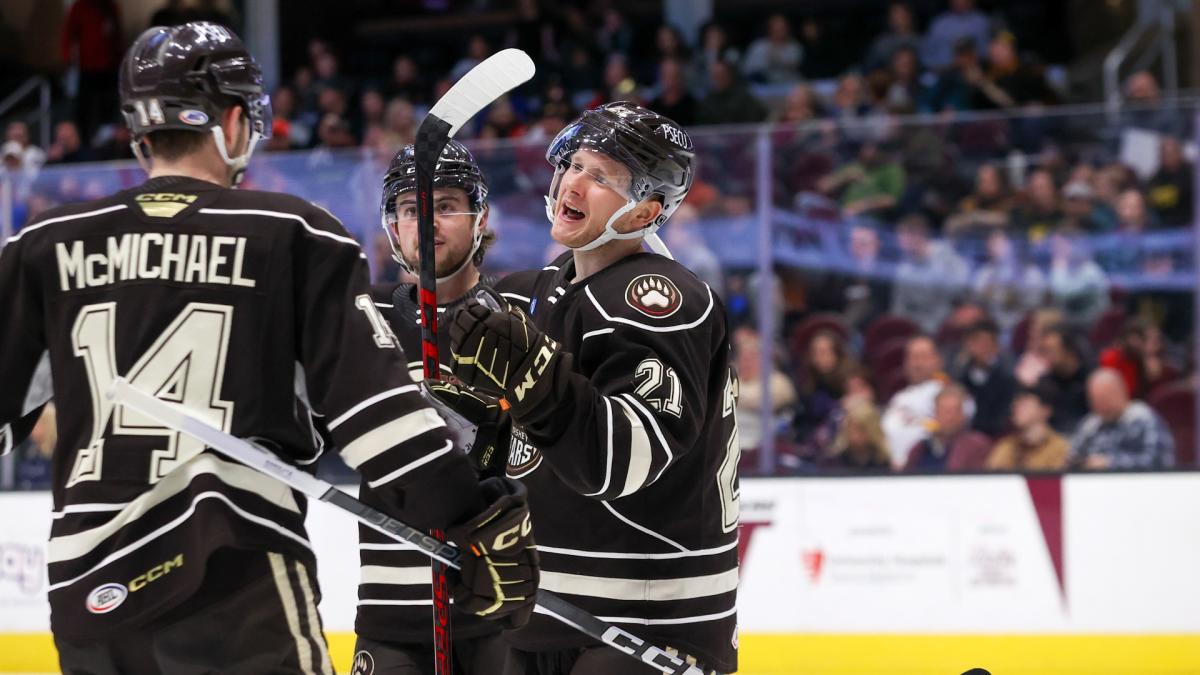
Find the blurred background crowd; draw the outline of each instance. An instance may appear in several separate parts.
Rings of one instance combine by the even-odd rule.
[[[1116,90],[1101,88],[1104,56],[1151,11],[1174,12],[1181,3],[1109,0],[1079,3],[971,0],[711,3],[712,17],[686,29],[667,21],[663,3],[426,0],[400,3],[365,2],[353,27],[317,3],[279,3],[279,78],[272,86],[273,134],[251,164],[246,186],[303,195],[334,212],[370,252],[377,281],[398,278],[378,218],[379,184],[388,159],[412,137],[425,111],[456,79],[496,49],[520,46],[538,63],[538,78],[485,110],[460,134],[485,166],[498,241],[484,265],[495,274],[539,265],[560,252],[549,239],[541,204],[552,171],[544,159],[545,145],[577,112],[610,100],[636,100],[686,125],[697,147],[698,175],[688,200],[662,232],[677,258],[718,291],[728,309],[740,383],[740,436],[746,473],[1032,471],[1183,468],[1195,462],[1195,101],[1178,87],[1178,67],[1154,47],[1118,70]],[[54,204],[104,195],[142,180],[130,153],[115,101],[115,68],[134,35],[115,0],[76,0],[62,13],[50,118],[28,105],[0,106],[5,132],[0,170],[0,240]],[[245,30],[245,3],[176,0],[154,9],[150,25],[204,18]],[[41,486],[47,478],[42,449],[52,447],[52,420],[0,473],[10,486]],[[3,89],[16,89],[27,75],[14,59]],[[1183,32],[1156,15],[1159,42]]]

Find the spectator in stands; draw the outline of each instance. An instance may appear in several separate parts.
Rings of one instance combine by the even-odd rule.
[[[1046,169],[1037,169],[1030,174],[1025,192],[1013,215],[1014,225],[1025,233],[1030,242],[1039,243],[1059,224],[1063,216],[1058,188],[1052,173]]]
[[[744,450],[756,449],[761,445],[764,435],[762,426],[763,384],[761,363],[763,346],[757,331],[748,327],[741,327],[734,331],[732,343],[735,353],[735,366],[739,380],[739,392],[737,407],[740,446]],[[797,398],[795,389],[790,379],[777,368],[773,368],[768,377],[773,418],[770,424],[783,425],[791,422],[793,409]]]
[[[696,118],[696,124],[707,125],[760,122],[766,119],[767,108],[739,81],[737,71],[731,63],[724,61],[716,61],[710,66],[709,73],[711,84],[709,92],[701,101]]]
[[[1047,372],[1038,380],[1037,386],[1045,389],[1052,404],[1051,426],[1057,431],[1064,434],[1071,433],[1088,411],[1087,390],[1087,357],[1082,344],[1083,339],[1061,324],[1045,328],[1040,339],[1040,350],[1048,364]]]
[[[930,337],[922,335],[910,338],[906,345],[904,370],[908,385],[894,395],[888,403],[883,417],[882,426],[893,456],[893,465],[898,467],[905,466],[908,452],[915,444],[928,437],[929,423],[933,416],[935,399],[948,379],[942,372],[942,359],[934,342]]]
[[[998,438],[1009,429],[1004,413],[1009,410],[1017,385],[1012,369],[1011,359],[1003,352],[1000,342],[1000,328],[994,321],[985,318],[974,323],[966,329],[963,341],[963,347],[956,359],[954,378],[961,384],[975,404],[979,412],[972,420],[972,428],[992,438]]]
[[[410,102],[402,98],[393,98],[389,102],[385,111],[384,122],[385,133],[389,136],[391,144],[395,147],[402,147],[415,141],[415,136],[418,123],[414,105]]]
[[[1106,368],[1097,369],[1088,379],[1087,392],[1091,411],[1083,420],[1071,440],[1071,464],[1086,469],[1156,469],[1169,468],[1174,465],[1174,439],[1164,420],[1144,402],[1131,400],[1120,373]]]
[[[720,297],[725,298],[724,275],[720,260],[707,243],[699,223],[699,214],[695,206],[686,202],[677,208],[671,219],[672,227],[662,229],[664,241],[677,260],[711,288]],[[564,127],[568,120],[563,120],[555,132]]]
[[[95,158],[91,149],[83,146],[78,127],[73,121],[67,120],[58,123],[55,128],[54,140],[46,154],[46,163],[73,163],[90,161]]]
[[[584,106],[589,109],[598,107],[607,102],[619,100],[637,100],[637,84],[630,72],[628,65],[628,59],[622,52],[615,52],[608,55],[603,76],[603,88],[597,91],[590,101]]]
[[[1052,308],[1041,308],[1034,311],[1030,317],[1028,332],[1024,352],[1019,356],[1014,370],[1014,374],[1021,386],[1028,388],[1034,386],[1049,369],[1049,363],[1045,355],[1042,351],[1042,337],[1048,328],[1063,323],[1063,318],[1061,312]]]
[[[682,34],[679,29],[672,25],[665,23],[659,26],[655,32],[655,61],[660,62],[667,59],[675,60],[682,65],[690,59],[690,51]]]
[[[800,70],[801,77],[810,80],[832,79],[852,68],[857,70],[860,66],[861,52],[856,50],[851,52],[844,38],[827,29],[827,24],[819,17],[812,13],[808,13],[802,18],[798,32],[803,53],[803,60]]]
[[[940,472],[945,471],[977,471],[983,468],[993,443],[988,437],[969,428],[974,407],[968,394],[961,386],[952,383],[943,387],[935,397],[932,431],[927,437],[915,443],[909,452],[904,465],[904,471]]]
[[[711,67],[719,61],[731,64],[739,63],[741,59],[739,51],[736,46],[732,45],[725,27],[717,22],[708,22],[701,30],[700,48],[693,57],[692,68],[693,74],[692,78],[695,83],[702,84],[702,89],[707,90],[711,83]]]
[[[796,425],[802,438],[807,436],[827,419],[845,393],[847,376],[858,368],[849,351],[849,347],[839,334],[829,330],[820,330],[812,337],[802,360],[802,370],[799,385],[800,394],[797,409]]]
[[[1138,71],[1127,78],[1124,88],[1126,106],[1122,114],[1121,127],[1145,129],[1168,135],[1181,135],[1184,126],[1178,114],[1168,106],[1163,105],[1160,85],[1154,75],[1148,71]]]
[[[800,78],[800,65],[804,57],[803,49],[795,37],[787,17],[782,14],[773,14],[767,19],[766,34],[751,43],[742,62],[742,70],[749,81],[773,84],[784,84],[796,81]]]
[[[526,129],[514,109],[511,99],[507,96],[502,96],[490,105],[480,134],[480,138],[516,138],[524,135]]]
[[[875,407],[876,401],[868,369],[856,364],[852,367],[847,369],[845,377],[844,393],[822,422],[806,435],[803,429],[798,429],[797,438],[804,444],[806,457],[815,463],[821,464],[828,458],[830,450],[841,431],[846,412],[850,407],[859,403],[867,403]]]
[[[1057,97],[1047,84],[1043,73],[1040,69],[1023,62],[1018,54],[1015,37],[1010,31],[1001,31],[992,38],[988,48],[988,60],[987,81],[993,86],[981,87],[980,90],[991,107],[1007,109],[1034,104],[1049,105],[1056,103]]]
[[[338,57],[331,51],[326,50],[318,53],[314,60],[313,65],[314,80],[313,85],[318,93],[318,105],[320,105],[320,96],[327,90],[336,90],[341,94],[342,98],[346,99],[350,91],[349,81],[340,73],[340,63]]]
[[[925,86],[922,82],[918,51],[910,46],[901,46],[894,51],[887,65],[887,84],[886,89],[880,101],[889,112],[896,114],[911,114],[916,112],[920,101],[925,97]]]
[[[953,60],[948,68],[941,73],[932,87],[925,92],[925,97],[920,106],[921,112],[938,113],[949,111],[967,111],[975,109],[983,98],[978,88],[988,84],[984,75],[974,41],[970,38],[961,38],[953,49]]]
[[[393,61],[392,74],[386,90],[389,99],[396,98],[402,98],[415,105],[423,104],[427,102],[428,85],[422,80],[416,61],[410,56],[406,54],[401,54]]]
[[[694,125],[696,118],[696,101],[691,95],[687,86],[685,70],[682,62],[672,57],[660,62],[658,76],[658,93],[649,107],[656,112],[665,116],[686,127]]]
[[[910,50],[915,57],[921,45],[921,38],[917,32],[912,9],[908,2],[892,1],[888,8],[888,30],[876,37],[871,44],[864,65],[867,70],[873,70],[883,68],[894,61],[895,55],[901,50]]]
[[[864,471],[886,472],[892,468],[892,458],[881,425],[880,413],[872,402],[864,400],[857,400],[847,405],[835,438],[828,452],[819,463],[826,468],[849,469]]]
[[[859,145],[856,161],[839,169],[819,182],[818,187],[826,195],[837,196],[844,212],[850,216],[881,215],[895,207],[905,188],[905,173],[902,165],[875,141],[865,141]]]
[[[314,147],[325,149],[349,148],[358,144],[354,136],[349,123],[343,118],[332,113],[328,113],[322,117],[317,130],[318,145]]]
[[[35,171],[45,164],[47,157],[45,150],[33,144],[30,134],[28,125],[22,121],[17,120],[9,123],[5,131],[5,142],[14,142],[20,145],[23,166]]]
[[[988,261],[977,271],[973,284],[974,298],[996,322],[1005,335],[1009,334],[1022,318],[1043,304],[1045,296],[1046,280],[1041,270],[1018,253],[1016,244],[1005,231],[997,229],[992,231],[987,238]]]
[[[781,124],[796,124],[813,121],[823,115],[820,101],[811,86],[802,83],[793,86],[789,91],[785,99],[781,115],[776,121]]]
[[[617,9],[611,6],[603,11],[601,26],[596,33],[597,45],[602,52],[609,55],[617,53],[629,56],[633,47],[634,31],[624,15]]]
[[[63,63],[77,70],[78,80],[74,119],[79,125],[84,139],[90,140],[97,130],[117,109],[116,87],[117,71],[124,49],[119,8],[115,0],[75,0],[68,11],[61,36],[61,58]]]
[[[1053,395],[1044,388],[1033,387],[1020,390],[1013,399],[1011,417],[1013,432],[996,443],[985,463],[986,470],[1005,471],[1055,471],[1065,469],[1070,450],[1068,440],[1049,426],[1049,420],[1052,413]]]
[[[355,132],[361,143],[365,144],[364,140],[368,129],[375,127],[382,127],[384,115],[386,108],[386,102],[381,92],[377,88],[369,87],[362,90],[359,105],[359,114],[357,124],[353,125]]]
[[[1003,171],[996,163],[984,163],[977,169],[973,192],[959,202],[956,212],[944,224],[944,233],[949,236],[973,235],[985,233],[997,228],[1004,228],[1010,224],[1010,213],[1013,207],[1013,198]]]
[[[1067,183],[1062,190],[1062,209],[1063,217],[1059,224],[1086,233],[1099,233],[1110,228],[1103,224],[1105,220],[1104,215],[1099,212],[1096,192],[1087,181],[1075,179]]]
[[[1102,350],[1098,359],[1099,366],[1118,372],[1124,381],[1126,390],[1135,398],[1143,398],[1147,392],[1147,375],[1144,371],[1148,334],[1153,326],[1147,319],[1134,317],[1126,320],[1116,343]]]
[[[1091,256],[1088,245],[1079,232],[1068,228],[1062,228],[1050,237],[1051,264],[1048,279],[1048,290],[1053,305],[1062,311],[1064,322],[1077,329],[1088,330],[1109,306],[1109,281],[1104,271]]]
[[[492,51],[487,40],[483,35],[475,34],[469,40],[464,54],[455,64],[451,70],[450,77],[452,81],[456,82],[478,64],[491,55]]]
[[[931,23],[924,39],[923,48],[923,62],[931,69],[938,70],[948,67],[956,56],[957,47],[967,40],[977,56],[981,57],[985,54],[991,29],[988,17],[976,8],[974,0],[950,0],[948,10],[936,16]]]
[[[890,310],[892,288],[890,276],[884,270],[880,258],[881,245],[879,235],[875,228],[865,222],[855,221],[850,224],[846,245],[848,250],[839,254],[848,258],[843,265],[838,265],[824,274],[820,282],[814,285],[811,290],[814,307],[820,310],[840,313],[845,321],[856,330],[861,331],[876,318]]]
[[[1117,233],[1137,235],[1159,228],[1155,216],[1147,207],[1145,196],[1138,188],[1129,188],[1120,193],[1116,201]]]
[[[1150,205],[1158,215],[1162,223],[1170,227],[1191,226],[1193,222],[1194,204],[1194,188],[1195,182],[1193,166],[1186,158],[1179,138],[1172,136],[1165,136],[1160,143],[1160,161],[1158,170],[1150,180],[1147,187],[1147,197]]]
[[[927,333],[935,333],[952,311],[955,303],[964,293],[969,281],[969,267],[946,242],[932,240],[928,220],[921,214],[912,214],[902,219],[897,227],[898,242],[904,257],[896,272],[893,291],[891,312],[911,318]]]
[[[838,79],[838,84],[829,105],[829,115],[843,121],[850,120],[864,116],[872,111],[864,78],[859,73],[851,72],[843,75]],[[840,129],[843,134],[856,138],[862,138],[863,130],[851,127]]]

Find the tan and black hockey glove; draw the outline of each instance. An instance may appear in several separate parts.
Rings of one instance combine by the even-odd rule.
[[[454,375],[468,386],[502,398],[501,406],[509,407],[514,418],[519,421],[549,398],[554,389],[556,375],[564,356],[558,344],[536,328],[529,317],[518,309],[494,311],[470,299],[454,315],[449,329]]]
[[[501,620],[509,628],[519,627],[528,622],[534,608],[539,577],[539,559],[533,535],[524,485],[513,479],[493,477],[483,480],[480,485],[484,498],[490,504],[483,512],[466,522],[446,529],[447,538],[457,544],[462,552],[460,572],[453,590],[454,602],[460,610],[473,613],[484,618]]]
[[[422,388],[423,396],[446,421],[456,438],[456,445],[466,453],[477,471],[485,476],[504,476],[507,468],[507,455],[511,430],[511,420],[497,398],[464,386],[441,380],[424,380]]]

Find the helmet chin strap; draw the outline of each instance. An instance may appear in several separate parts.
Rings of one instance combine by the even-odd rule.
[[[245,152],[235,157],[230,157],[224,140],[223,127],[218,124],[210,128],[215,140],[217,149],[223,161],[232,170],[231,183],[234,187],[239,185],[244,175],[245,170],[257,144],[262,138],[258,132],[251,132],[248,144]]]
[[[620,218],[637,206],[638,202],[629,199],[625,205],[618,209],[607,221],[603,232],[591,241],[583,245],[569,248],[574,251],[588,251],[593,250],[613,240],[645,239],[646,243],[653,252],[673,260],[674,259],[669,250],[656,233],[661,224],[653,224],[633,232],[622,233],[616,230],[614,225]],[[549,195],[545,195],[547,218],[553,223],[555,210],[553,201]]]

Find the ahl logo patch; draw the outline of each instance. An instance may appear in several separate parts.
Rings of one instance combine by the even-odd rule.
[[[682,304],[682,296],[680,291],[671,280],[661,274],[646,274],[637,277],[630,282],[625,294],[625,300],[632,308],[652,318],[659,319],[669,317],[678,311]]]
[[[113,611],[123,603],[128,596],[128,591],[125,586],[119,583],[107,583],[93,589],[86,598],[86,607],[89,612],[95,614],[103,614]]]
[[[372,675],[374,671],[374,662],[373,657],[368,651],[360,650],[355,654],[352,665],[351,675]]]
[[[180,121],[186,124],[194,126],[200,126],[206,124],[209,119],[208,115],[202,111],[193,109],[182,110],[178,115]]]

